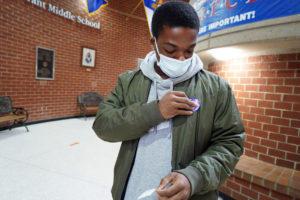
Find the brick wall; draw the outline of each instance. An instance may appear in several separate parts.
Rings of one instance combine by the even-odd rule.
[[[224,62],[215,62],[210,64],[207,69],[219,75],[229,82],[234,92],[241,116],[246,130],[245,149],[244,154],[257,159],[274,165],[291,169],[298,173],[300,170],[300,53],[294,53],[290,54],[266,55],[243,58]],[[220,190],[236,199],[293,199],[292,197],[238,178],[232,175],[222,186]]]
[[[124,71],[136,68],[137,58],[143,58],[150,49],[149,34],[147,21],[131,18],[126,21],[125,16],[117,12],[113,12],[112,9],[126,13],[130,13],[140,0],[124,1],[111,1],[109,7],[113,9],[104,8],[92,16],[87,16],[85,2],[80,0],[68,0],[62,1],[46,0],[42,2],[50,3],[71,12],[76,16],[86,17],[91,21],[95,22],[100,21],[101,26],[100,30],[92,28],[64,18],[27,2],[27,0],[14,0],[8,1],[0,0],[0,95],[11,96],[14,105],[26,108],[30,114],[29,121],[34,121],[79,115],[76,96],[88,91],[94,91],[107,96],[114,87],[118,74]],[[36,45],[55,50],[55,80],[41,80],[35,79],[35,59]],[[81,59],[82,47],[88,47],[96,50],[96,66],[90,72],[81,66]],[[142,4],[135,12],[135,16],[146,18]]]

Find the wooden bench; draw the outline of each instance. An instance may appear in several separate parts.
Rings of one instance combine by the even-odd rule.
[[[86,114],[92,112],[94,113],[97,112],[98,108],[98,105],[106,99],[101,95],[97,93],[93,92],[87,92],[79,96],[78,97],[78,102],[80,110],[80,115],[85,117],[86,120]]]
[[[18,125],[22,125],[26,128],[27,132],[29,131],[25,123],[27,121],[28,117],[28,113],[24,108],[18,107],[13,107],[11,98],[9,97],[0,96],[0,124],[6,123],[13,122],[9,127],[10,130]]]

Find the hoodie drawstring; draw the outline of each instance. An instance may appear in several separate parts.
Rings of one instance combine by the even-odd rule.
[[[157,81],[158,80],[154,79],[154,88],[155,96],[155,100],[158,100],[158,96],[157,87]],[[157,134],[157,124],[154,128],[155,134]]]

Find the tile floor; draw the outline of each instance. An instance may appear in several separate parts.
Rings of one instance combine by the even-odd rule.
[[[121,143],[108,143],[101,140],[96,136],[92,129],[93,117],[89,117],[86,121],[82,118],[77,118],[36,124],[28,126],[30,132],[26,132],[25,128],[21,127],[10,130],[0,131],[0,200],[111,200],[110,189],[112,184],[113,170],[114,164]]]
[[[104,142],[97,137],[91,128],[94,118],[90,117],[85,120],[81,118],[70,119],[37,124],[28,126],[30,132],[26,132],[24,127],[15,128],[10,131],[6,130],[0,132],[0,199],[3,200],[111,200],[110,190],[112,183],[113,169],[114,163],[121,143],[110,143]]]

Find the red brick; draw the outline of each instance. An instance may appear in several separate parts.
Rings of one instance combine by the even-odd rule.
[[[283,194],[273,191],[272,190],[272,194],[271,194],[273,198],[275,198],[279,200],[293,200],[293,198]]]
[[[242,105],[238,105],[238,108],[240,112],[248,113],[250,110],[251,109],[247,106]]]
[[[287,153],[287,159],[290,160],[297,162],[299,162],[300,160],[300,155],[299,154],[291,153]]]
[[[248,135],[246,135],[246,141],[249,142],[257,144],[259,143],[259,138],[257,137],[252,136]]]
[[[244,143],[244,147],[250,149],[252,148],[252,144],[246,141]]]
[[[242,179],[236,178],[235,176],[235,182],[248,188],[250,187],[250,183],[249,182]]]
[[[291,126],[299,129],[300,127],[300,121],[296,120],[292,120],[291,122]]]
[[[232,195],[232,196],[234,199],[243,200],[248,200],[248,198],[240,193],[234,192],[233,190]]]
[[[254,130],[254,131],[253,135],[259,137],[264,138],[268,138],[268,132],[263,131],[259,130]]]
[[[260,86],[254,85],[246,85],[246,91],[255,91],[253,92],[258,91],[259,87]]]
[[[288,68],[291,69],[299,69],[300,67],[300,62],[288,62]]]
[[[262,92],[269,92],[273,93],[274,91],[275,86],[274,88],[274,86],[262,85],[259,86],[259,91]]]
[[[245,99],[245,105],[248,106],[257,106],[257,100],[249,99]]]
[[[283,117],[285,118],[289,118],[293,119],[300,120],[300,112],[295,112],[287,111],[283,111]]]
[[[273,108],[273,101],[259,101],[258,103],[258,107]]]
[[[271,100],[280,101],[281,99],[281,95],[279,94],[271,94],[267,93],[266,96],[266,100]]]
[[[238,84],[239,82],[239,78],[229,78],[228,82],[231,84]]]
[[[274,108],[287,110],[291,110],[292,106],[292,104],[290,103],[276,102],[275,101],[275,105]],[[300,110],[300,105],[299,107],[299,112]]]
[[[263,161],[268,163],[275,164],[275,158],[273,157],[261,154],[259,156],[259,160]]]
[[[286,136],[282,134],[270,133],[269,137],[272,141],[273,140],[284,142],[286,141]]]
[[[270,194],[270,190],[261,186],[254,184],[252,184],[252,190],[256,191],[263,194],[269,195]]]
[[[234,90],[237,90],[244,91],[244,87],[245,89],[244,85],[235,84],[233,87]]]
[[[281,118],[273,118],[272,120],[272,124],[277,125],[289,126],[290,122],[290,120]]]
[[[299,171],[300,171],[300,163],[296,164],[296,170]]]
[[[292,153],[296,152],[296,148],[297,149],[295,145],[291,144],[281,143],[281,141],[278,145],[278,149],[284,151],[285,151],[294,152]]]
[[[257,145],[253,144],[252,146],[252,150],[258,152],[265,154],[267,153],[267,148],[263,146],[259,145]]]
[[[246,155],[250,157],[257,158],[258,157],[258,153],[254,151],[248,150],[250,149],[245,149],[245,155]]]
[[[272,197],[266,196],[262,194],[259,194],[259,198],[257,199],[262,200],[274,200],[274,198]]]
[[[300,84],[300,78],[288,78],[286,79],[285,80],[285,85],[294,85],[299,86]]]
[[[296,53],[292,53],[290,54],[282,54],[278,56],[278,60],[280,61],[284,61],[297,60],[297,54]]]
[[[276,132],[274,133],[278,132],[279,128],[279,127],[274,125],[264,124],[263,126],[263,130],[265,131]]]
[[[261,108],[251,107],[250,109],[250,113],[263,115],[265,111],[263,108]]]
[[[293,92],[293,88],[292,87],[284,86],[276,86],[276,93],[292,93]]]
[[[262,126],[261,123],[257,122],[249,121],[248,123],[248,127],[255,129],[259,129],[260,130]]]
[[[300,101],[300,95],[284,95],[284,99],[283,100],[285,101],[299,103]]]
[[[270,63],[270,68],[271,70],[276,69],[286,69],[287,67],[287,62],[277,62],[273,63]]]
[[[294,77],[295,75],[295,74],[294,70],[281,70],[277,72],[277,77]]]
[[[249,98],[249,92],[238,91],[238,95],[236,95],[240,98]]]
[[[298,136],[298,129],[296,128],[284,127],[280,127],[280,133],[288,135],[297,136]]]
[[[261,143],[260,144],[267,147],[276,148],[277,144],[277,142],[271,140],[265,139],[261,139]]]
[[[252,78],[252,84],[259,84],[263,85],[266,84],[267,80],[268,79],[262,78]]]
[[[251,57],[248,57],[248,62],[254,62],[259,63],[261,61],[261,57],[259,56],[255,56]]]
[[[227,186],[234,190],[239,192],[241,187],[237,184],[235,183],[231,180],[227,180]]]
[[[238,77],[247,77],[247,71],[235,71],[235,76]]]
[[[268,116],[258,115],[257,114],[256,121],[266,123],[271,123],[271,117]]]
[[[246,131],[247,135],[252,135],[253,131],[253,129],[249,128],[247,126],[246,127],[244,123],[245,129],[245,133]]]
[[[250,97],[253,99],[262,99],[260,100],[264,99],[264,93],[251,92]]]
[[[300,111],[300,104],[298,104],[294,103],[293,106],[293,111]]]
[[[251,77],[258,77],[260,72],[258,71],[248,71],[248,75],[246,76]]]
[[[242,118],[246,120],[250,120],[254,121],[255,119],[255,115],[254,114],[244,113],[243,112],[243,117]]]
[[[236,101],[237,105],[244,105],[244,99],[240,98],[236,98]]]
[[[298,94],[299,96],[300,92],[300,87],[295,87],[294,92],[294,94]]]
[[[269,63],[256,63],[258,64],[254,64],[254,68],[257,70],[261,70],[259,71],[264,70],[269,70]]]
[[[240,78],[240,84],[250,84],[251,82],[251,78]]]
[[[268,78],[267,80],[267,84],[270,85],[283,85],[284,81],[284,79],[282,78]]]
[[[283,151],[274,149],[268,149],[268,155],[275,156],[276,157],[285,158],[285,154],[287,154]]]
[[[265,111],[265,115],[279,117],[281,117],[281,110],[267,109]]]
[[[276,72],[277,71],[261,71],[260,74],[261,72],[260,77],[273,77],[271,78],[276,77],[277,77]]]
[[[262,55],[261,58],[262,62],[273,62],[278,60],[278,55]]]
[[[219,191],[229,196],[231,196],[231,189],[226,187],[222,185],[222,186],[219,187]]]
[[[243,186],[242,190],[242,194],[243,194],[253,199],[257,199],[258,197],[258,193],[254,192],[247,188],[244,188]]]
[[[288,139],[288,143],[299,145],[300,145],[300,137],[289,136]]]

